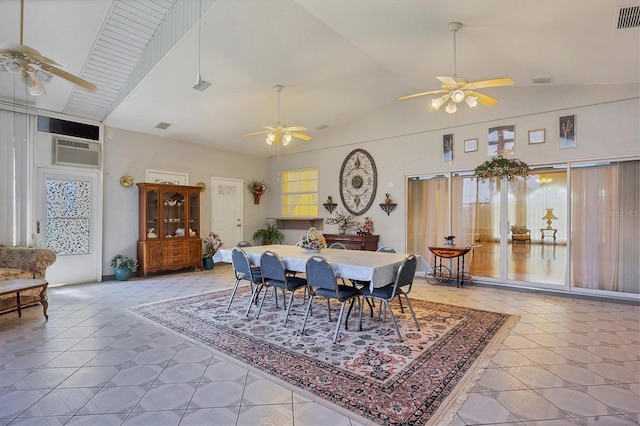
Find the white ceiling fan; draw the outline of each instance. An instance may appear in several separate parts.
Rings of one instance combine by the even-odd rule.
[[[287,146],[290,142],[292,138],[295,138],[307,141],[311,140],[312,137],[298,132],[307,130],[307,127],[297,126],[287,126],[280,123],[280,94],[283,88],[283,85],[273,86],[277,93],[277,124],[269,126],[265,125],[259,125],[257,126],[267,130],[246,134],[243,136],[251,136],[263,134],[267,134],[266,140],[267,144],[272,145],[272,144],[281,142],[283,146]]]
[[[50,81],[54,75],[58,76],[86,89],[92,91],[96,91],[96,85],[78,77],[56,67],[60,65],[54,61],[41,55],[38,51],[23,44],[24,4],[24,0],[21,0],[20,19],[20,43],[0,43],[0,72],[7,72],[14,75],[20,76],[26,85],[29,92],[32,96],[39,96],[47,94],[43,84]]]
[[[456,63],[456,34],[464,25],[459,22],[450,22],[449,28],[453,34],[453,51],[454,65],[452,77],[436,77],[442,84],[441,89],[413,94],[397,98],[400,100],[404,100],[432,94],[445,93],[442,96],[432,99],[430,112],[438,110],[441,106],[448,102],[445,111],[451,114],[457,112],[457,104],[464,101],[470,107],[474,107],[479,103],[486,106],[491,106],[497,103],[497,99],[491,97],[478,92],[475,90],[485,88],[511,85],[515,84],[514,80],[505,77],[479,81],[469,82],[465,79],[457,76]]]

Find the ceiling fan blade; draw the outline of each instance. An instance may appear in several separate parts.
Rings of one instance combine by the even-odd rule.
[[[491,97],[478,92],[472,91],[468,91],[467,95],[477,97],[477,101],[481,104],[485,106],[490,106],[494,105],[498,102],[497,99]]]
[[[270,130],[266,130],[268,131],[253,132],[255,133],[244,134],[243,136],[251,136],[263,134],[267,134],[271,132]]]
[[[440,81],[445,85],[448,86],[458,87],[458,82],[452,77],[435,77]]]
[[[446,92],[448,90],[444,90],[440,90],[428,91],[405,96],[397,98],[399,100],[404,100],[413,98],[427,95],[431,94],[442,93]]]
[[[305,127],[301,126],[294,126],[292,127],[284,127],[283,130],[291,132],[292,131],[304,131],[309,130]]]
[[[303,140],[308,141],[309,141],[313,138],[311,136],[295,132],[289,132],[289,134],[293,137]]]
[[[3,55],[9,58],[14,58],[18,56],[23,58],[29,60],[29,62],[38,64],[40,62],[59,66],[59,64],[49,58],[43,56],[37,51],[25,45],[13,43],[2,43],[0,46],[0,55]]]
[[[43,70],[60,77],[65,79],[73,83],[90,91],[94,91],[98,88],[94,84],[60,69],[59,69],[48,64],[40,64],[40,66]]]
[[[472,90],[486,88],[491,87],[495,87],[511,85],[515,84],[514,80],[510,78],[498,78],[494,79],[480,81],[470,82],[464,85],[464,89]]]

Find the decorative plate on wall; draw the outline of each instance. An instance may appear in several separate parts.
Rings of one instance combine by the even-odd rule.
[[[377,171],[375,163],[371,155],[366,151],[361,149],[357,149],[349,153],[343,162],[340,172],[340,193],[342,201],[347,211],[354,215],[359,216],[366,212],[372,205],[375,197],[377,185]]]

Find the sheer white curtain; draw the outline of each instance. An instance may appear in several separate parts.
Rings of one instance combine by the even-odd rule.
[[[443,177],[437,177],[427,180],[408,180],[408,227],[407,231],[408,245],[408,252],[419,254],[432,263],[433,257],[427,246],[443,245],[445,235],[448,235],[449,207],[449,198],[448,179]]]
[[[576,168],[571,170],[572,212],[572,237],[571,262],[572,278],[571,283],[574,287],[633,293],[639,293],[640,277],[638,270],[640,231],[639,219],[640,211],[640,161],[632,161],[607,166]]]
[[[29,151],[31,131],[29,127],[31,120],[28,114],[4,110],[0,108],[0,244],[11,245],[29,242],[27,238],[27,210],[28,194],[31,165]]]

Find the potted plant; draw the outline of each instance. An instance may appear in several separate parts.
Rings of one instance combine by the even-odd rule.
[[[344,209],[339,208],[336,213],[336,216],[328,217],[325,219],[325,223],[338,225],[340,235],[344,235],[349,228],[357,227],[359,224],[352,215],[343,210]]]
[[[449,235],[444,237],[445,241],[445,245],[453,246],[454,245],[454,241],[455,237],[454,235]]]
[[[279,244],[284,240],[284,234],[274,225],[267,225],[267,228],[258,229],[253,235],[253,240],[262,240],[262,245]]]
[[[203,268],[207,270],[211,270],[214,266],[214,262],[212,258],[218,250],[223,244],[220,238],[219,234],[213,233],[215,232],[210,232],[208,236],[204,241],[203,260]]]
[[[114,275],[116,280],[122,281],[126,281],[129,279],[132,272],[138,265],[138,261],[135,259],[119,254],[113,257],[111,261],[111,265],[114,269]]]
[[[391,204],[392,201],[389,193],[386,193],[385,196],[385,204]]]

